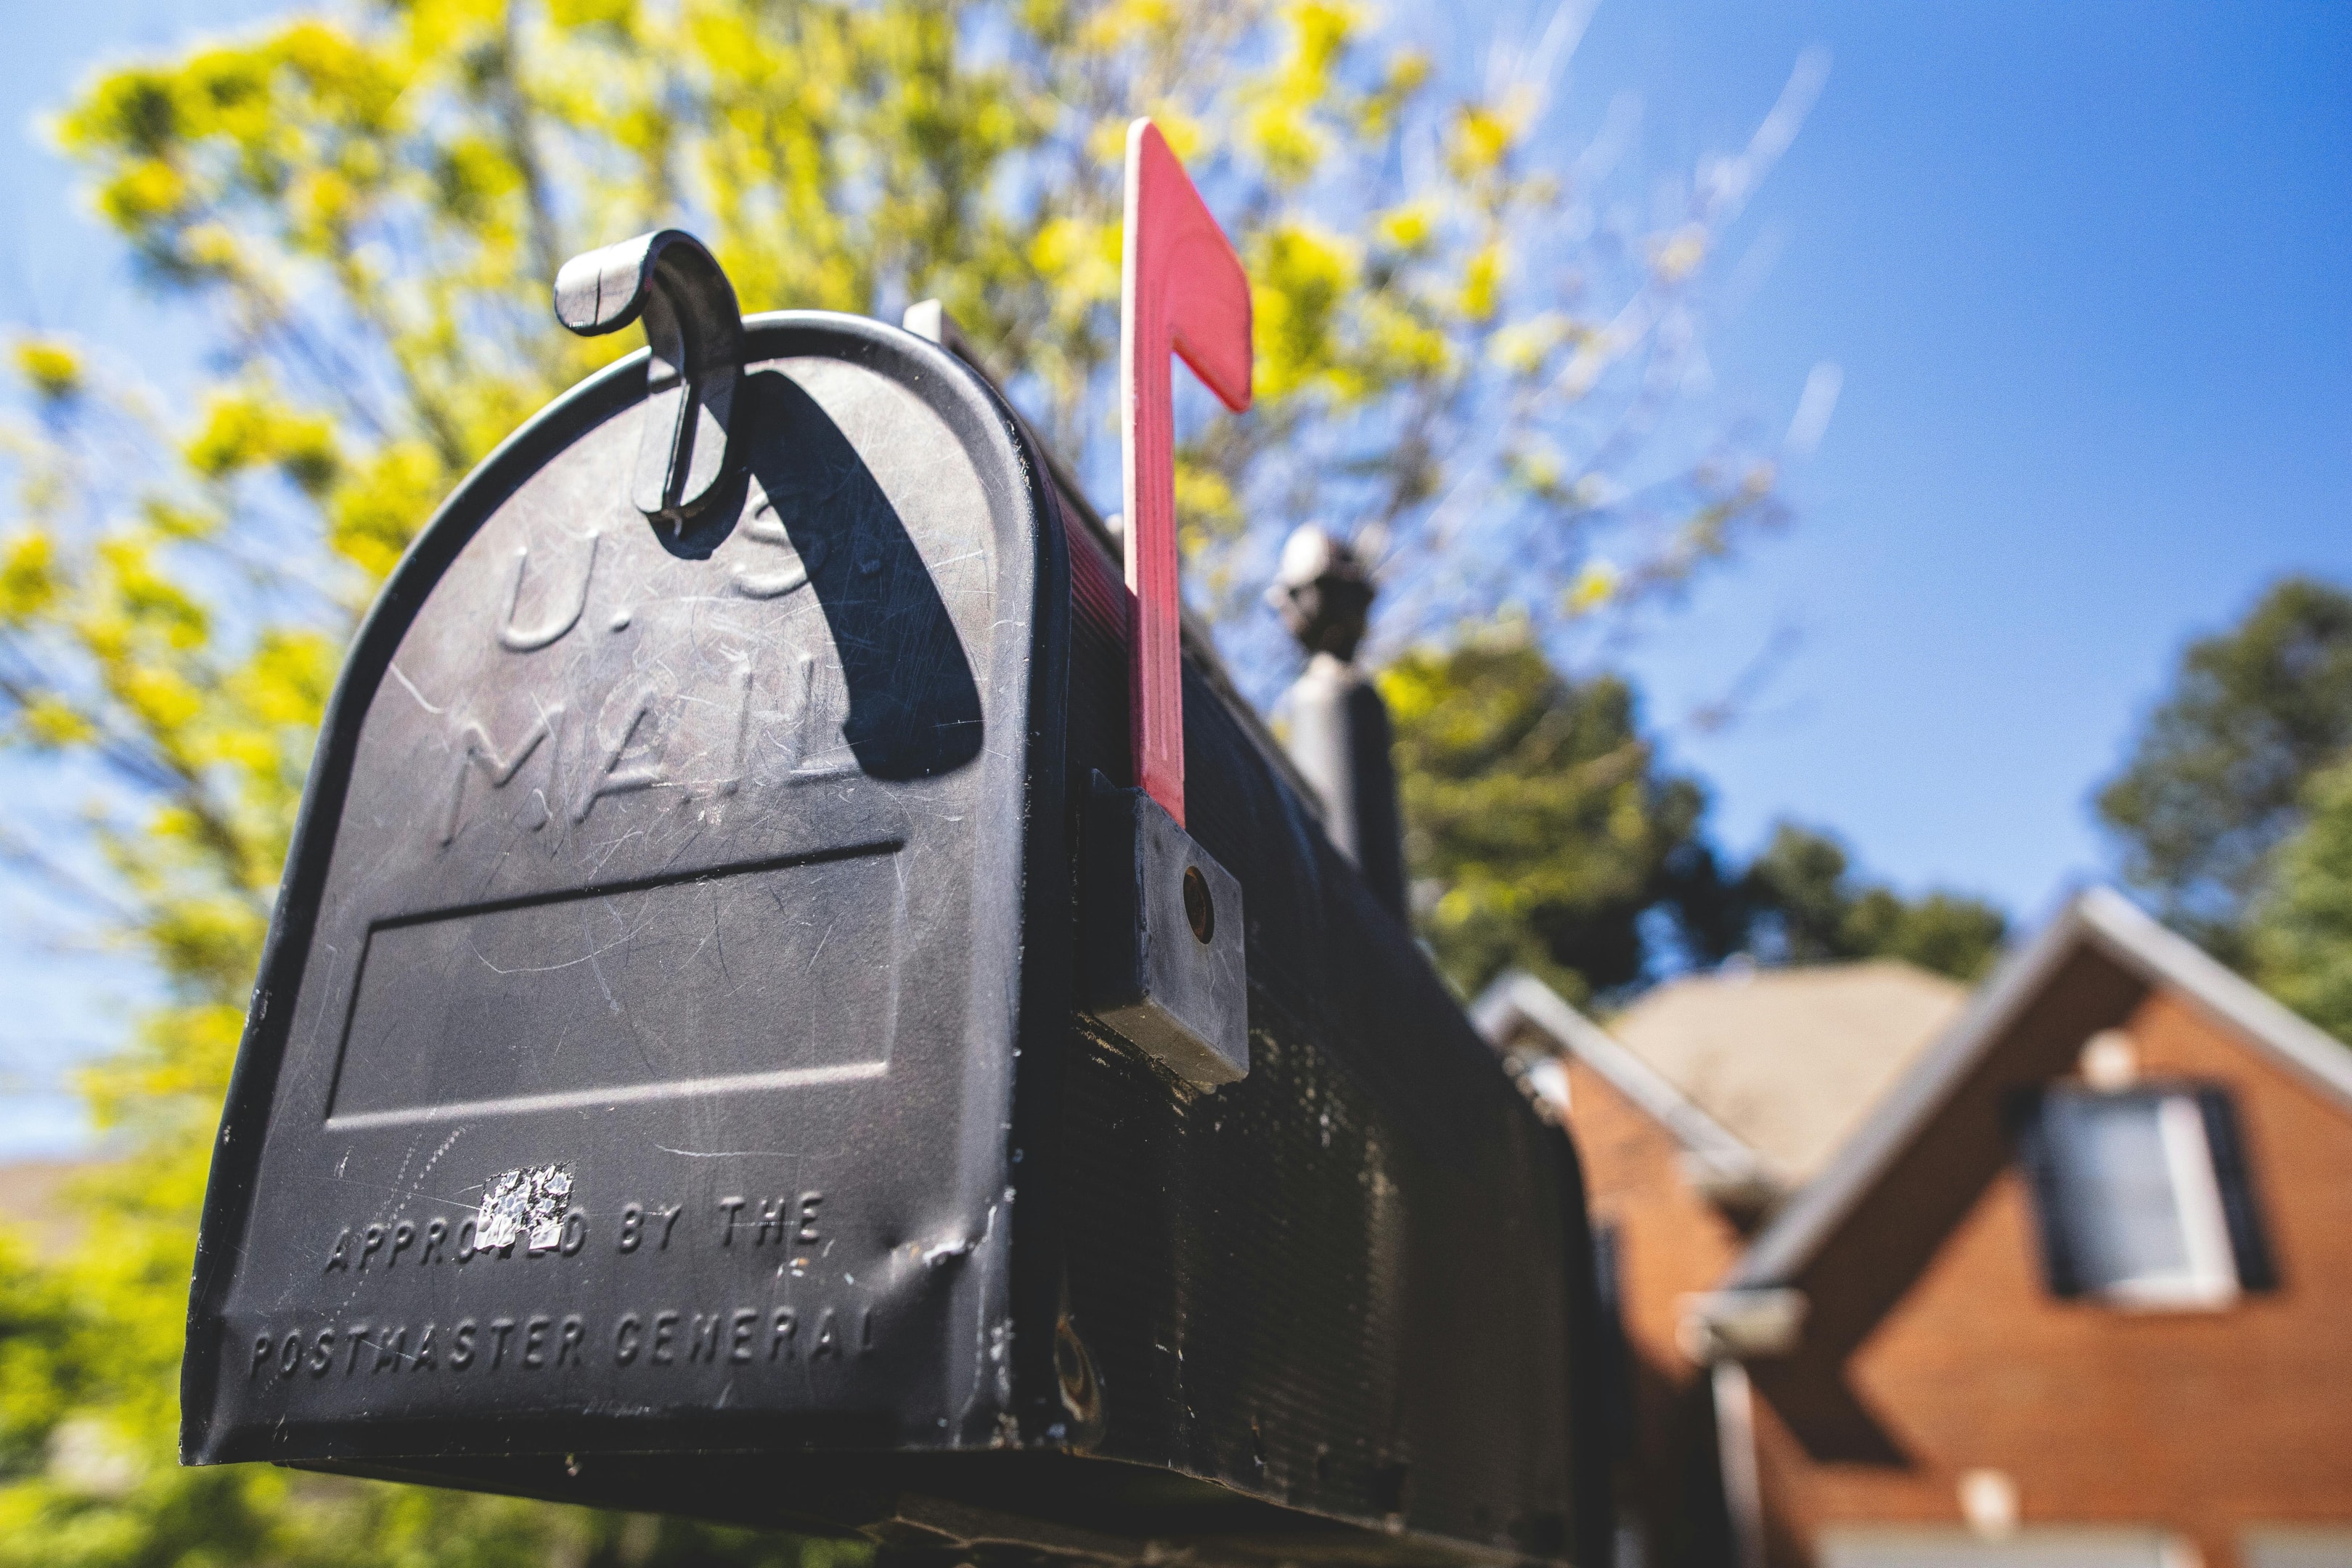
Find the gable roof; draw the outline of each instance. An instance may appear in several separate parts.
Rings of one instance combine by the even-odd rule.
[[[1549,1039],[1552,1047],[1584,1063],[1668,1131],[1685,1150],[1717,1175],[1735,1179],[1772,1178],[1758,1154],[1678,1091],[1674,1085],[1532,974],[1512,970],[1494,981],[1471,1006],[1475,1027],[1498,1049],[1507,1048],[1522,1030],[1530,1028]]]
[[[2087,958],[2099,960],[2144,989],[2163,984],[2181,994],[2299,1077],[2352,1110],[2352,1050],[2298,1016],[2109,889],[2094,888],[2075,897],[2034,940],[2006,961],[1949,1030],[1921,1057],[1824,1168],[1759,1235],[1727,1282],[1733,1289],[1768,1288],[1792,1283],[1855,1213],[1864,1200],[1920,1138],[1992,1050],[2046,1001],[2053,984]]]
[[[1956,983],[1899,961],[1883,960],[1777,969],[1730,966],[1659,984],[1607,1024],[1608,1034],[1767,1162],[1790,1187],[1806,1183],[1824,1170],[1889,1090],[1963,1012],[1968,992]]]

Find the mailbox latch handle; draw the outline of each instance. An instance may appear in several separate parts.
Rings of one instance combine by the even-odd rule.
[[[603,335],[643,319],[650,350],[645,423],[631,492],[634,504],[650,519],[675,523],[690,517],[709,500],[727,473],[728,437],[745,353],[745,336],[736,293],[718,260],[698,238],[681,230],[665,228],[572,258],[560,270],[553,288],[554,312],[565,328],[583,336]]]

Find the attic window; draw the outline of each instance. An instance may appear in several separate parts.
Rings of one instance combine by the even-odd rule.
[[[2275,1283],[2262,1236],[2231,1102],[2226,1091],[2214,1087],[2151,1085],[2115,1093],[2064,1086],[2035,1094],[2019,1109],[2019,1152],[2036,1200],[2046,1277],[2054,1296],[2090,1296],[2124,1307],[2156,1309],[2216,1308]]]

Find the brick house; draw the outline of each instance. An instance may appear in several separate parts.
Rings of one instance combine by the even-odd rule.
[[[1506,977],[1478,1003],[1481,1026],[1564,1104],[1583,1155],[1632,1373],[1620,1471],[1621,1563],[1667,1568],[2352,1568],[2352,1054],[2110,892],[2080,896],[1973,995],[1898,964],[1696,976],[1659,988],[1603,1031],[1528,976]]]

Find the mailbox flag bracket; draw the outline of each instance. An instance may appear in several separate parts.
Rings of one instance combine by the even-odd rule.
[[[1138,118],[1128,136],[1122,261],[1121,370],[1125,577],[1135,602],[1130,658],[1130,714],[1136,784],[1161,805],[1180,828],[1185,822],[1178,538],[1174,513],[1171,353],[1180,356],[1230,410],[1244,411],[1252,399],[1252,305],[1246,275],[1230,242],[1151,120]]]
[[[1082,921],[1080,980],[1083,1005],[1098,1023],[1197,1088],[1208,1089],[1245,1078],[1250,1069],[1244,915],[1240,884],[1144,791],[1119,789],[1097,772],[1088,782],[1079,817],[1079,879]]]
[[[643,433],[632,488],[632,502],[649,519],[676,524],[692,516],[710,500],[726,475],[730,420],[745,353],[745,334],[737,297],[721,266],[698,239],[682,230],[666,229],[643,235],[572,258],[562,266],[553,286],[554,310],[564,327],[583,337],[608,334],[643,319],[650,353]]]

